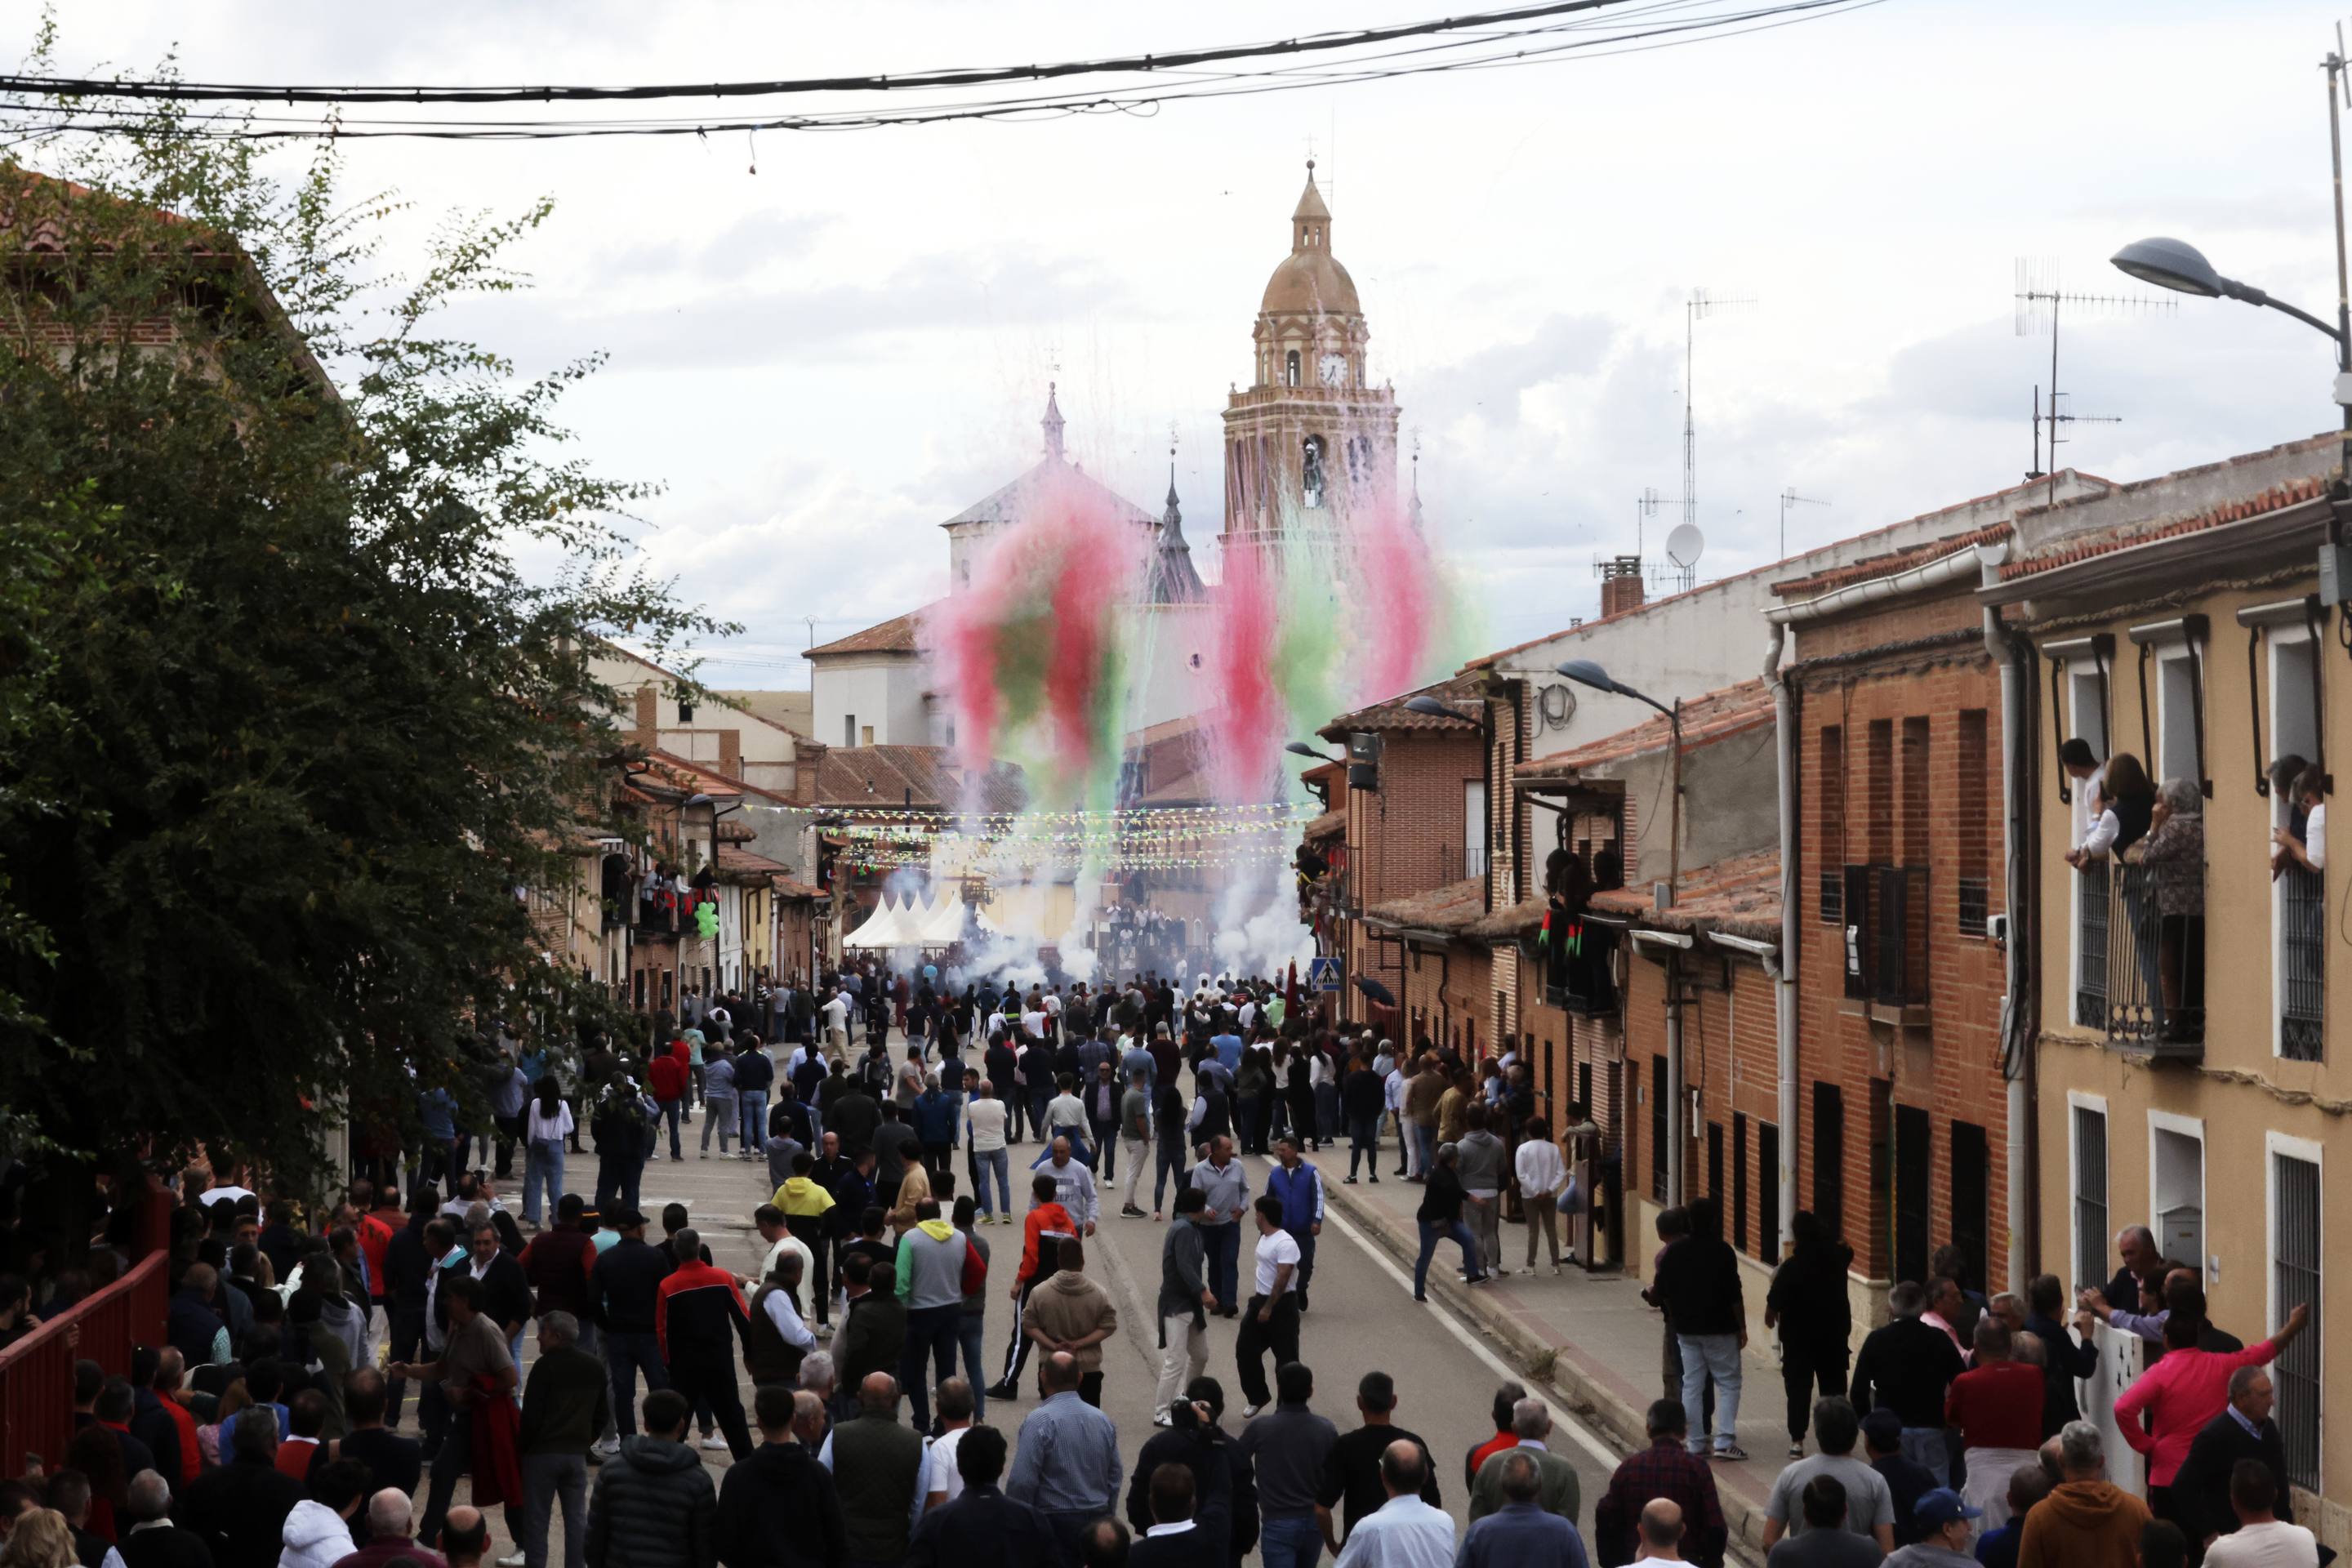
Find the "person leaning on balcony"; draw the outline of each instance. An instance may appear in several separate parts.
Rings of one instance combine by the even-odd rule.
[[[2113,754],[2104,768],[2084,784],[2086,804],[2091,809],[2090,825],[2083,839],[2067,857],[2069,863],[2081,869],[2098,858],[2121,856],[2147,834],[2155,803],[2155,792],[2138,758],[2126,752]]]
[[[2168,1038],[2195,1034],[2202,996],[2201,976],[2204,858],[2201,790],[2194,780],[2177,778],[2166,782],[2154,808],[2148,835],[2129,853],[2129,858],[2151,868],[2158,925],[2158,975]]]
[[[2325,800],[2326,776],[2316,766],[2305,766],[2294,780],[2292,804],[2303,816],[2302,831],[2297,834],[2293,824],[2273,830],[2275,867],[2291,862],[2312,873],[2324,872],[2326,861],[2325,832]]]
[[[2100,813],[2104,790],[2105,767],[2097,760],[2088,742],[2078,737],[2065,741],[2060,748],[2059,758],[2063,771],[2074,782],[2078,801],[2083,806],[2086,824],[2095,822]]]

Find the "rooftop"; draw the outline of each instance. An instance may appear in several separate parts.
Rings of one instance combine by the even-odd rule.
[[[859,808],[955,811],[964,808],[962,771],[950,749],[936,745],[886,745],[827,749],[818,768],[816,804],[854,813]],[[999,766],[981,782],[976,809],[991,813],[1017,811],[1024,805],[1026,793],[1018,770]]]
[[[1344,808],[1337,808],[1324,813],[1307,822],[1303,828],[1303,837],[1308,841],[1344,834],[1347,814]]]
[[[1476,733],[1483,721],[1482,675],[1464,674],[1336,717],[1317,732],[1327,740],[1340,740],[1350,731],[1413,731]],[[1454,712],[1454,718],[1413,712],[1406,705],[1412,698],[1424,695],[1437,698]]]
[[[1940,560],[1981,543],[1994,542],[2010,538],[2014,527],[2006,521],[1933,540],[1902,550],[1865,557],[1803,577],[1792,578],[1771,584],[1773,595],[1803,600],[1849,584],[1888,576]]]
[[[1514,942],[1523,935],[1539,929],[1548,906],[1548,900],[1540,896],[1499,908],[1471,923],[1466,933],[1473,938],[1491,942]]]
[[[920,651],[919,635],[922,617],[935,607],[935,604],[877,624],[824,645],[805,649],[803,657],[811,659],[832,656],[873,653],[915,653]]]
[[[1777,941],[1780,935],[1782,912],[1781,873],[1777,848],[1724,858],[1701,868],[1684,869],[1674,907],[1656,910],[1648,884],[1594,894],[1590,906],[1596,911],[1632,920],[1643,926],[1686,931],[1702,927],[1756,941]]]
[[[1463,933],[1485,914],[1485,879],[1471,878],[1421,893],[1392,900],[1365,910],[1365,920],[1402,931],[1428,931],[1454,934]]]
[[[1706,694],[1681,706],[1685,751],[1769,726],[1774,721],[1772,691],[1760,678]],[[1673,730],[1666,717],[1662,715],[1580,746],[1520,763],[1512,774],[1519,782],[1572,780],[1586,769],[1667,748]]]
[[[2182,514],[2156,516],[2063,538],[2004,564],[1999,571],[2002,581],[2011,581],[2063,565],[2163,540],[2203,531],[2320,499],[2326,494],[2331,473],[2322,472],[2280,480],[2259,490]],[[2226,477],[2230,470],[2273,460],[2283,454],[2335,441],[2340,437],[2333,434],[2166,475],[2121,488],[2125,495],[2158,485],[2204,476]],[[2081,502],[2072,500],[2046,510],[2043,516],[2055,519]]]

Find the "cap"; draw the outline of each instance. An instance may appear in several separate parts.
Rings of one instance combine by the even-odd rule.
[[[1918,1525],[1935,1528],[1958,1521],[1982,1518],[1982,1510],[1970,1506],[1958,1492],[1948,1488],[1937,1488],[1922,1495],[1913,1507],[1913,1518]]]
[[[1885,1450],[1898,1447],[1903,1428],[1899,1414],[1891,1408],[1882,1405],[1874,1409],[1862,1419],[1861,1431],[1877,1447]]]
[[[646,1215],[636,1210],[622,1207],[600,1216],[603,1222],[618,1230],[646,1226],[649,1222]]]

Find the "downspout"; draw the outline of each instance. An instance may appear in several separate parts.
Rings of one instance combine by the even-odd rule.
[[[1785,1249],[1792,1246],[1797,1202],[1800,1096],[1797,1005],[1797,978],[1801,912],[1800,845],[1796,723],[1797,694],[1780,669],[1787,628],[1785,621],[1770,620],[1763,676],[1773,691],[1777,748],[1779,835],[1783,912],[1778,961],[1765,965],[1774,988],[1776,1024],[1777,1113],[1780,1133],[1777,1141],[1778,1234]]]
[[[2009,1288],[2017,1291],[2032,1272],[2037,1252],[2033,1237],[2039,1208],[2032,1132],[2036,1110],[2033,999],[2028,957],[2032,926],[2023,918],[2032,900],[2031,869],[2035,861],[2028,851],[2028,689],[2031,671],[1996,605],[1982,607],[1982,631],[1986,651],[2000,669],[2002,735],[2002,847],[2007,925],[2000,1065],[2007,1083],[2006,1165]],[[1992,587],[2011,550],[2006,541],[1976,547],[1982,584]]]

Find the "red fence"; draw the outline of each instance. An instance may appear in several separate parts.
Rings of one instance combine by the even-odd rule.
[[[96,1361],[110,1375],[128,1373],[133,1346],[163,1344],[168,1299],[168,1253],[158,1251],[144,1257],[123,1276],[0,1352],[0,1475],[20,1475],[26,1454],[37,1452],[52,1470],[60,1464],[72,1434],[73,1367],[77,1360]],[[79,1326],[79,1344],[68,1344],[69,1333]]]

